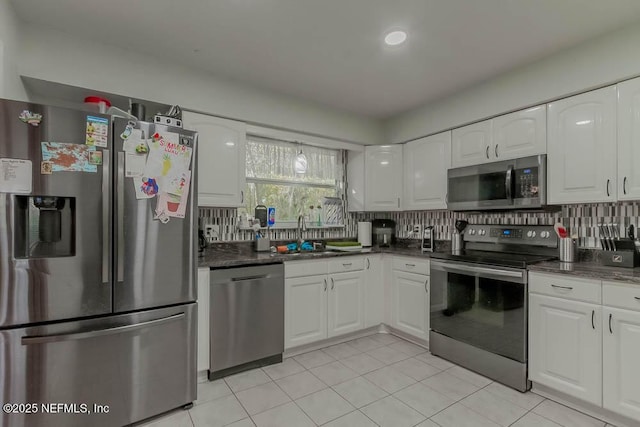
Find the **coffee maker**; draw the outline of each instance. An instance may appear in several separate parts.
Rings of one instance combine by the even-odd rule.
[[[395,228],[396,224],[395,221],[387,219],[374,219],[372,222],[372,242],[374,246],[383,247],[387,247],[394,243],[395,243]]]

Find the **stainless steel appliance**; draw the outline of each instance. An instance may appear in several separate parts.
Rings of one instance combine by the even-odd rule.
[[[456,211],[506,209],[520,209],[543,208],[546,204],[546,155],[534,156],[485,164],[449,169],[448,174],[448,209]]]
[[[421,246],[422,252],[434,252],[434,226],[426,226],[423,231],[422,242]]]
[[[558,251],[558,239],[552,226],[474,225],[469,225],[464,235],[465,250],[457,254],[436,252],[431,255],[430,352],[521,391],[531,388],[527,378],[527,266],[533,263],[556,258]]]
[[[210,277],[211,290],[210,295],[210,362],[209,379],[213,380],[227,375],[260,366],[281,362],[284,349],[284,268],[283,263],[248,267],[212,270]]]
[[[116,426],[128,424],[190,403],[196,399],[196,316],[195,259],[196,253],[195,208],[192,197],[196,192],[195,180],[190,181],[184,219],[173,218],[166,224],[154,219],[155,199],[137,199],[134,184],[124,173],[136,166],[128,160],[121,137],[128,127],[150,138],[157,133],[176,137],[176,144],[193,149],[191,172],[195,174],[196,133],[143,122],[130,122],[97,114],[26,103],[1,100],[0,105],[0,323],[0,402],[26,405],[30,413],[5,411],[0,415],[1,427],[78,426]],[[67,404],[60,413],[46,413],[46,404]]]
[[[372,222],[372,238],[374,246],[383,247],[387,247],[394,243],[395,243],[395,221],[387,219],[373,219]]]

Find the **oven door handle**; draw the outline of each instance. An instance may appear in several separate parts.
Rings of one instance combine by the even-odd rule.
[[[506,270],[498,268],[491,268],[475,266],[471,266],[458,264],[454,265],[442,263],[438,263],[433,261],[431,263],[431,269],[450,273],[467,274],[467,275],[471,274],[480,276],[504,278],[512,282],[524,283],[525,279],[524,272],[520,271]]]

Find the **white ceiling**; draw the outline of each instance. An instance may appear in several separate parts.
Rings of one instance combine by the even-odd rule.
[[[319,103],[334,108],[380,119],[391,117],[562,49],[640,19],[640,0],[231,0],[11,0],[21,20],[137,51],[154,53],[169,61],[177,61],[247,84]],[[382,40],[386,31],[396,28],[407,30],[409,37],[405,44],[392,48],[383,46]]]

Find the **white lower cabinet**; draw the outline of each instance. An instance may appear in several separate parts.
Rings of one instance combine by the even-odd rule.
[[[529,338],[529,377],[531,381],[554,389],[634,420],[640,421],[640,286],[618,281],[614,282],[575,278],[565,275],[557,275],[529,272]]]
[[[424,340],[428,340],[429,325],[429,277],[422,275],[394,270],[392,274],[393,278],[392,286],[393,290],[392,326],[399,330],[416,337]]]
[[[210,291],[210,268],[198,268],[197,275],[197,299],[198,303],[197,318],[197,372],[208,371],[210,362],[209,351],[210,338],[209,313],[210,299],[209,301]]]
[[[371,266],[371,260],[363,257],[340,257],[330,261],[325,260],[290,262],[285,263],[285,349],[292,348],[329,338],[357,331],[365,328],[365,315],[369,298],[367,286],[367,268]],[[305,276],[305,272],[324,273]]]
[[[398,330],[423,340],[428,340],[429,330],[430,303],[429,280],[428,272],[430,264],[428,260],[422,260],[414,258],[396,256],[392,258],[391,287],[391,326]]]
[[[535,294],[531,294],[529,300],[529,378],[533,381],[597,405],[602,405],[602,331],[600,323],[602,309],[599,305]]]
[[[327,337],[327,275],[322,275],[285,279],[285,348],[295,347],[323,339]]]
[[[364,283],[365,275],[363,271],[357,271],[355,272],[341,273],[333,274],[328,277],[330,284],[328,294],[328,337],[332,337],[356,331],[364,328]]]

